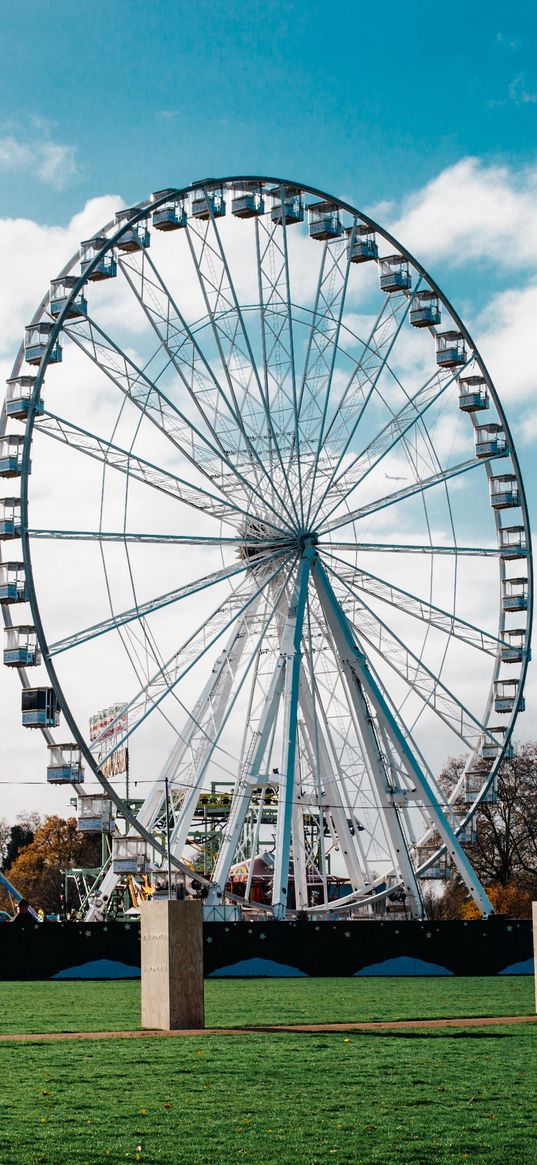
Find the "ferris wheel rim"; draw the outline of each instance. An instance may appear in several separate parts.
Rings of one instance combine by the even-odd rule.
[[[245,182],[273,183],[284,187],[295,187],[303,193],[323,198],[360,219],[396,248],[426,280],[427,286],[434,290],[467,341],[481,369],[508,438],[511,463],[520,493],[523,524],[526,531],[528,548],[527,563],[529,596],[527,622],[527,639],[531,633],[532,615],[532,571],[530,529],[525,490],[516,452],[502,404],[482,358],[465,325],[447,298],[429,274],[407,249],[374,220],[348,203],[314,187],[286,179],[255,176],[233,176],[228,178],[206,180],[193,183],[186,187],[169,190],[156,199],[145,200],[139,204],[135,216],[129,220],[129,227],[173,197],[181,197],[206,187],[233,185]],[[122,799],[99,772],[92,754],[85,746],[85,739],[71,714],[49,653],[34,586],[27,516],[28,500],[28,470],[22,474],[21,486],[22,538],[24,559],[27,564],[30,587],[30,606],[50,678],[72,732],[100,784],[122,810],[126,808]],[[47,352],[37,373],[31,410],[25,434],[24,459],[27,468],[35,415],[35,407],[53,346],[62,329],[68,309],[67,304],[51,331]],[[501,756],[505,754],[523,696],[523,690],[528,661],[527,656],[522,663],[516,706],[505,738]],[[109,238],[95,257],[94,264],[116,245],[127,228],[125,223]],[[71,298],[75,298],[88,281],[91,271],[85,271],[73,289]],[[126,816],[132,826],[143,834],[136,815]],[[47,296],[33,319],[40,319],[48,301]],[[500,578],[506,577],[505,562],[499,558]],[[498,766],[494,765],[489,781],[481,793],[484,797]],[[12,374],[17,375],[22,362],[22,349]],[[494,679],[500,674],[499,660],[489,688],[492,694]],[[69,272],[78,255],[63,268],[63,272]],[[147,833],[146,839],[157,849],[154,838]],[[489,463],[484,467],[488,477],[493,474]],[[496,528],[500,527],[500,515],[495,513]],[[467,816],[472,817],[477,807],[477,802]],[[174,864],[182,869],[181,862],[174,858]],[[4,616],[11,618],[9,611],[4,610]],[[102,228],[103,233],[110,228]]]

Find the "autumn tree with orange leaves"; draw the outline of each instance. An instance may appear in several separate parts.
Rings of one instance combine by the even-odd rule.
[[[74,818],[65,819],[51,814],[37,828],[32,841],[21,850],[11,865],[4,871],[8,879],[31,904],[35,910],[41,908],[48,913],[61,911],[64,882],[63,872],[70,867],[95,866],[100,865],[101,855],[100,839],[86,836],[77,831],[77,824]]]

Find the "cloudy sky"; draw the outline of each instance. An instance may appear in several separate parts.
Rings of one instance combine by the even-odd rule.
[[[533,513],[536,495],[537,410],[534,341],[537,302],[537,17],[531,3],[452,4],[432,17],[430,3],[403,5],[386,0],[380,22],[353,3],[259,2],[156,0],[150,5],[133,0],[99,0],[80,9],[63,0],[16,5],[0,0],[2,35],[0,46],[0,374],[8,376],[26,323],[53,277],[82,240],[120,208],[138,201],[155,189],[236,173],[280,175],[334,192],[380,220],[423,262],[465,319],[490,369],[513,428]],[[12,818],[22,808],[64,808],[66,795],[43,790],[44,752],[42,741],[20,727],[20,691],[15,674],[0,673],[0,755],[3,813]],[[520,736],[534,736],[537,690],[530,674],[526,715],[520,722]]]

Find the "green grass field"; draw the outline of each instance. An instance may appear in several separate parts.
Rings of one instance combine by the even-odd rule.
[[[460,1161],[485,1165],[537,1165],[537,1136],[534,1107],[537,1031],[534,1025],[506,1027],[337,1034],[261,1033],[173,1039],[102,1040],[15,1044],[0,1043],[0,1071],[4,1080],[0,1102],[0,1165],[120,1165],[131,1160],[153,1165],[451,1165]],[[206,988],[208,1026],[249,1025],[278,1022],[521,1014],[534,1012],[532,978],[493,979],[278,980],[208,982]],[[2,1031],[101,1030],[138,1027],[139,984],[133,983],[46,983],[0,984]]]
[[[344,1022],[395,1019],[517,1015],[531,1014],[534,1008],[533,979],[530,975],[480,978],[410,978],[210,980],[205,983],[206,1027],[256,1026],[268,1024]],[[98,982],[42,982],[0,983],[0,1032],[48,1032],[130,1030],[140,1029],[140,981]]]

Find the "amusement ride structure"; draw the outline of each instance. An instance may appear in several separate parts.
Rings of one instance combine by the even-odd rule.
[[[4,663],[21,675],[23,725],[40,728],[49,750],[47,781],[73,787],[81,828],[103,834],[103,867],[90,882],[79,872],[86,917],[102,917],[128,882],[135,898],[174,878],[205,898],[207,917],[225,919],[260,910],[276,917],[380,914],[390,905],[420,919],[426,881],[455,868],[484,916],[492,909],[461,844],[471,839],[476,808],[495,797],[495,780],[522,706],[531,628],[531,560],[526,500],[513,442],[497,392],[466,327],[424,268],[382,227],[344,201],[287,180],[238,176],[159,191],[92,235],[57,277],[35,313],[7,384],[0,441],[0,473],[7,487],[0,503],[0,597],[5,623]],[[454,789],[437,779],[448,756],[463,752],[467,760]],[[99,729],[86,730],[91,713],[112,704]],[[122,782],[129,749],[130,789]]]

